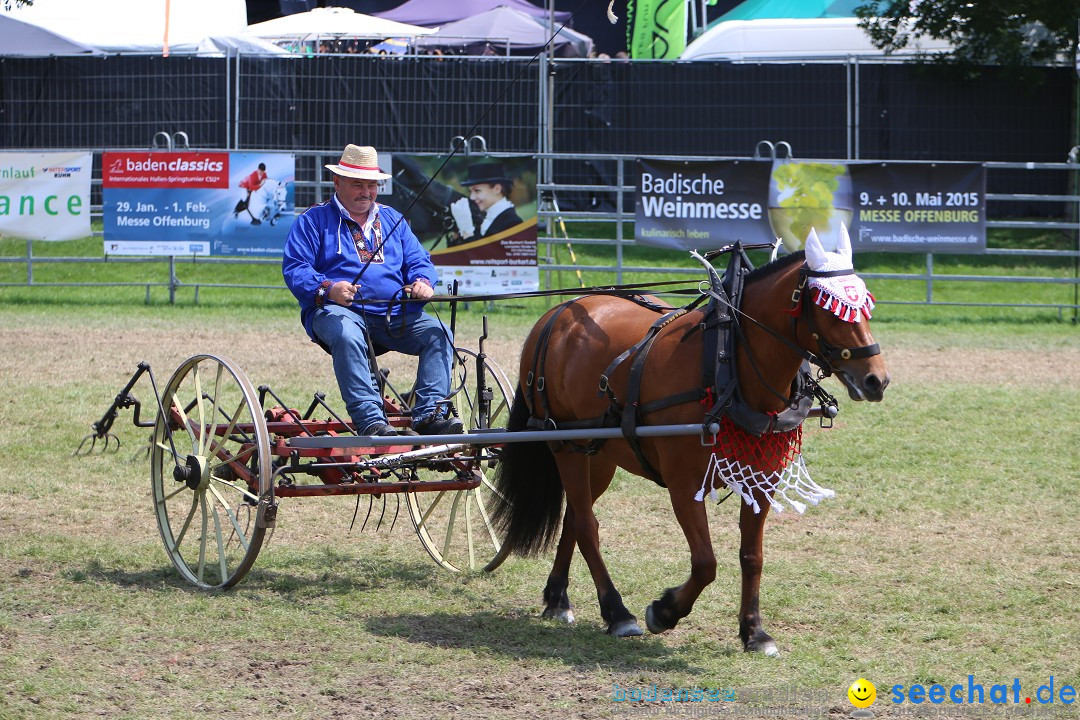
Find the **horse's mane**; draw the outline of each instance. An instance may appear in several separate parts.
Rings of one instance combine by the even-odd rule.
[[[794,264],[805,262],[805,255],[804,251],[798,251],[793,253],[779,257],[765,265],[756,268],[745,278],[745,282],[751,282],[771,275]]]

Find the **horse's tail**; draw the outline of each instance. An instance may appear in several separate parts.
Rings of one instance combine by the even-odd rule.
[[[555,537],[563,512],[564,491],[555,459],[545,441],[509,442],[503,446],[495,475],[497,493],[493,516],[493,522],[511,551],[524,555],[534,555],[547,549]],[[507,426],[508,431],[525,430],[531,413],[518,386],[512,406]]]

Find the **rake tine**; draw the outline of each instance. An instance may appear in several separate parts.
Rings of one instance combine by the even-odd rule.
[[[146,445],[135,452],[130,461],[131,463],[149,460],[153,443],[153,436],[151,435],[148,439]]]
[[[355,522],[358,512],[360,501],[360,495],[356,495],[356,504],[352,518],[350,524],[348,532],[352,533],[351,532],[355,524]]]
[[[376,533],[381,529],[381,525],[385,515],[386,507],[386,499],[384,495],[381,499],[381,511],[379,519],[376,526]]]
[[[361,531],[363,533],[365,529],[371,514],[373,503],[373,498],[370,494],[368,497],[369,503],[369,507],[362,526]],[[359,495],[357,499],[359,503]]]
[[[396,504],[394,516],[392,520],[390,528],[390,532],[392,533],[400,510],[400,494],[395,494],[395,498]]]
[[[96,445],[97,436],[94,434],[90,434],[84,437],[76,449],[72,454],[74,456],[89,455],[93,450]],[[91,444],[89,448],[83,453],[83,448],[89,440]]]
[[[96,448],[98,440],[104,441],[99,451],[103,454],[109,451],[109,443],[110,439],[115,440],[115,449],[111,452],[118,452],[120,445],[120,439],[112,433],[107,432],[104,434],[91,433],[84,437],[77,448],[72,454],[74,456],[82,456],[92,454]],[[85,447],[89,441],[89,447]]]

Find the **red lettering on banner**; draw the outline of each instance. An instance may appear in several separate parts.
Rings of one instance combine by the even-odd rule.
[[[103,154],[102,165],[103,188],[206,188],[225,189],[229,187],[229,154],[224,152],[203,153],[199,152],[111,152]]]

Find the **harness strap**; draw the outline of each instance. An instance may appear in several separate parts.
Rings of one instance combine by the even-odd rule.
[[[680,308],[660,318],[650,327],[645,336],[614,359],[600,376],[599,387],[600,394],[607,393],[612,402],[617,402],[617,399],[610,387],[610,377],[618,367],[629,357],[639,352],[642,348],[651,343],[660,330],[670,322],[690,311],[686,308]]]
[[[705,388],[714,388],[716,397],[706,416],[705,425],[726,416],[747,431],[755,435],[789,430],[800,425],[808,414],[812,403],[812,381],[808,384],[809,368],[805,363],[788,390],[792,396],[787,396],[767,385],[761,376],[757,361],[747,344],[740,318],[746,318],[791,347],[805,359],[814,359],[813,355],[794,345],[771,329],[741,311],[745,275],[752,266],[743,252],[733,252],[722,281],[717,278],[714,271],[710,272],[711,286],[709,294],[712,299],[706,311],[706,319],[702,324],[705,334],[703,367]],[[749,364],[765,387],[785,403],[785,409],[779,413],[764,413],[750,408],[743,400],[734,363],[737,342],[743,342],[749,355]]]
[[[629,284],[543,290],[468,296],[469,301],[488,301],[573,295],[577,296],[608,295],[630,299],[634,296],[640,296],[642,291],[654,293],[660,288],[683,286],[677,289],[663,291],[668,294],[683,295],[699,295],[699,290],[695,287],[686,287],[691,282],[684,280],[634,283]],[[435,295],[424,300],[406,300],[406,302],[421,302],[428,303],[449,302],[461,300],[461,296]],[[372,302],[386,302],[380,299],[373,299]]]
[[[531,391],[524,394],[530,415],[526,426],[533,429],[548,429],[556,425],[551,417],[546,390],[545,371],[548,345],[556,322],[561,313],[576,300],[572,300],[559,306],[549,317],[538,338],[533,357],[532,368],[526,377],[526,387]],[[583,429],[601,427],[614,427],[619,425],[619,407],[612,393],[612,402],[605,414],[597,418],[582,420],[560,421],[557,427],[567,429]],[[574,451],[592,455],[597,453],[607,439],[595,439],[583,444],[564,442],[559,444]],[[627,295],[622,297],[640,306],[656,312],[664,312],[670,310],[670,306],[653,302],[640,295]],[[532,401],[532,393],[534,389],[543,417],[537,417],[536,407]],[[669,314],[674,317],[679,311]],[[663,318],[657,323],[662,323]]]
[[[547,347],[554,324],[563,311],[577,300],[572,300],[562,304],[550,315],[548,320],[541,332],[536,344],[532,366],[535,370],[530,370],[526,378],[526,384],[528,391],[523,394],[531,417],[535,417],[536,409],[531,400],[533,386],[535,385],[536,394],[543,411],[543,417],[541,421],[541,427],[545,427],[551,417],[545,388],[544,369],[546,365]]]
[[[672,310],[672,306],[668,304],[662,304],[648,300],[645,296],[638,294],[632,295],[621,295],[621,297],[642,307],[659,313],[663,313]]]
[[[628,379],[626,400],[622,408],[620,426],[623,435],[646,475],[659,485],[666,486],[659,471],[645,457],[636,428],[641,416],[639,404],[642,374],[649,350],[663,328],[689,312],[688,308],[681,308],[661,318],[651,326],[645,338],[631,349],[636,353],[632,362]],[[601,378],[604,383],[621,359],[617,360]]]
[[[676,394],[644,404],[639,404],[638,411],[641,416],[645,416],[673,406],[692,402],[699,403],[708,395],[703,388],[697,388],[691,390]]]
[[[588,429],[613,427],[618,425],[617,416],[610,407],[604,415],[594,418],[583,420],[562,421],[558,422],[558,429]],[[560,447],[591,456],[597,454],[608,440],[607,438],[595,438],[583,443],[566,440],[555,443]],[[526,424],[528,428],[535,430],[544,430],[550,428],[549,421],[543,421],[534,417],[530,417]]]

